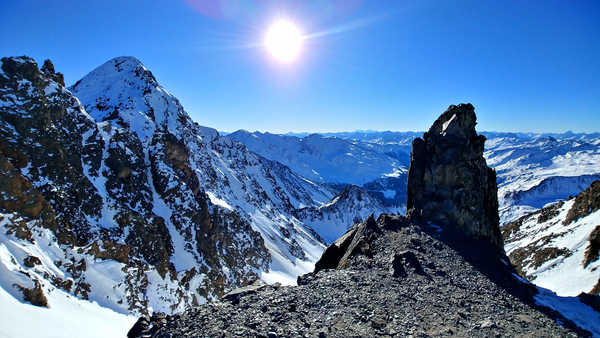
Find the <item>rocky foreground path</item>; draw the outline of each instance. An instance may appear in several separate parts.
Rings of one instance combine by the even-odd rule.
[[[576,328],[565,319],[556,314],[533,305],[534,288],[515,277],[513,269],[498,251],[481,241],[465,241],[457,236],[432,227],[415,225],[403,216],[382,216],[376,221],[371,219],[354,227],[346,238],[347,247],[343,255],[332,255],[329,265],[338,257],[344,268],[323,270],[299,277],[297,286],[253,286],[230,293],[219,303],[205,305],[179,315],[162,318],[146,330],[156,337],[241,336],[287,337],[294,336],[450,336],[585,336],[590,334]],[[565,323],[565,327],[558,326],[556,318]],[[343,240],[334,244],[344,246]]]

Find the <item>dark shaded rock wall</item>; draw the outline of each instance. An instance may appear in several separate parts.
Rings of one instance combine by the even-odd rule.
[[[497,248],[503,251],[503,243],[499,227],[496,175],[495,171],[488,167],[483,156],[485,137],[475,132],[476,118],[474,107],[470,104],[461,104],[457,106],[452,105],[440,116],[423,136],[414,140],[408,177],[407,196],[407,210],[410,215],[446,228],[452,228],[474,239],[484,239]]]

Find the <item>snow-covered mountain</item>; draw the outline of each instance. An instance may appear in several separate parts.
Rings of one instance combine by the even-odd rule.
[[[405,204],[406,198],[406,176],[408,168],[410,149],[410,144],[364,142],[332,136],[327,136],[312,134],[301,137],[289,135],[283,135],[255,132],[251,133],[243,130],[239,130],[226,136],[243,143],[251,150],[267,158],[280,162],[313,181],[337,185],[351,184],[361,186],[389,207],[396,208]]]
[[[406,194],[406,178],[411,142],[418,133],[357,133],[299,137],[239,132],[224,138],[217,131],[194,123],[180,104],[135,57],[120,57],[106,62],[68,89],[49,61],[40,70],[34,60],[26,57],[3,58],[0,65],[0,278],[0,309],[10,308],[18,302],[14,313],[0,312],[6,319],[25,314],[48,321],[57,318],[53,309],[82,314],[77,319],[93,328],[101,317],[129,326],[133,315],[152,310],[173,313],[215,299],[227,291],[259,278],[269,282],[294,283],[297,275],[310,271],[328,242],[341,236],[353,223],[373,213],[401,212]],[[498,134],[488,139],[486,154],[490,166],[497,166],[502,206],[510,208],[505,219],[574,193],[598,175],[600,139],[581,135],[554,136]],[[51,308],[47,312],[25,303]]]
[[[114,127],[133,131],[141,141],[143,149],[149,148],[150,154],[164,154],[175,161],[183,170],[183,176],[199,180],[189,185],[192,190],[204,190],[210,203],[225,213],[233,212],[261,235],[271,260],[266,271],[261,272],[261,277],[270,281],[277,273],[294,275],[305,271],[320,253],[323,247],[310,231],[292,215],[297,208],[325,203],[334,196],[325,186],[313,183],[298,175],[279,163],[264,158],[248,151],[242,144],[219,136],[216,130],[199,126],[190,119],[176,99],[161,87],[136,58],[117,58],[96,69],[73,86],[72,91],[82,102],[92,117],[98,121],[109,120]],[[179,206],[186,208],[187,198],[174,196],[162,206],[167,214],[174,213],[171,218],[180,217]],[[155,119],[161,128],[160,137],[166,138],[165,145],[156,144],[152,139],[156,133]],[[167,177],[165,188],[167,192],[174,191],[181,192],[183,186],[169,186],[177,182]],[[172,175],[167,168],[151,165],[154,171],[167,171],[166,175]],[[191,207],[187,211],[191,214],[195,208]],[[294,236],[285,236],[288,230]],[[191,260],[190,265],[197,264]]]
[[[366,189],[353,185],[347,185],[344,189],[329,202],[318,207],[307,207],[299,210],[298,217],[304,222],[312,227],[329,244],[336,240],[348,229],[347,224],[356,224],[366,219],[373,213],[375,218],[384,213],[405,213],[404,207],[391,208],[382,204],[381,201],[373,197]]]
[[[600,295],[600,181],[595,181],[591,186],[573,198],[555,203],[520,218],[502,228],[505,244],[505,249],[513,264],[520,270],[521,274],[539,286],[553,290],[560,296],[576,296],[583,292]]]
[[[336,193],[326,185],[312,182],[280,163],[260,156],[233,139],[221,137],[214,129],[202,127],[192,121],[177,99],[159,84],[149,70],[133,57],[115,58],[100,66],[68,89],[64,87],[61,76],[48,61],[40,71],[34,60],[26,57],[2,58],[0,66],[0,192],[0,260],[2,297],[57,309],[68,298],[78,298],[70,308],[87,307],[76,302],[94,301],[109,316],[129,322],[127,314],[145,313],[150,310],[172,313],[217,298],[226,291],[260,278],[268,282],[294,283],[297,275],[310,271],[325,247],[320,236],[298,216],[299,210],[327,205]],[[376,211],[371,204],[348,203],[357,216]],[[346,215],[339,207],[337,215]],[[353,224],[344,224],[340,232]],[[329,235],[331,229],[321,227]]]
[[[496,169],[498,178],[500,210],[501,220],[505,223],[538,209],[549,203],[575,195],[582,191],[593,181],[600,178],[600,138],[595,138],[591,135],[580,135],[569,133],[560,136],[539,135],[527,136],[515,134],[490,133],[487,138],[485,155],[489,165]]]
[[[235,139],[246,145],[251,150],[267,158],[283,163],[305,177],[315,182],[338,183],[361,185],[368,182],[386,175],[391,175],[406,171],[408,163],[400,161],[397,157],[361,143],[354,143],[344,139],[313,134],[301,138],[292,136],[256,132],[252,133],[242,130],[227,135],[227,138]]]
[[[501,223],[505,224],[527,213],[538,209],[549,203],[575,195],[584,189],[594,180],[600,178],[600,134],[577,134],[569,132],[556,134],[482,132],[487,138],[484,155],[489,165],[497,170]],[[401,204],[405,202],[406,188],[406,174],[405,170],[408,166],[412,140],[423,133],[415,132],[384,132],[366,131],[334,133],[326,133],[322,135],[299,136],[252,133],[240,131],[230,136],[246,144],[251,150],[264,156],[281,162],[296,170],[308,172],[330,160],[328,149],[334,148],[333,144],[353,145],[343,148],[347,158],[360,159],[366,148],[370,159],[377,158],[370,163],[382,163],[391,158],[399,165],[394,173],[389,172],[390,168],[383,166],[371,166],[369,174],[363,181],[356,183],[353,173],[345,178],[339,174],[333,182],[327,177],[322,178],[324,182],[351,183],[360,184],[372,194],[387,204]],[[319,147],[312,147],[309,156],[299,150],[303,142],[311,143],[307,139],[319,141]],[[359,168],[365,160],[361,160],[354,164]],[[359,170],[356,170],[356,174],[365,174]]]

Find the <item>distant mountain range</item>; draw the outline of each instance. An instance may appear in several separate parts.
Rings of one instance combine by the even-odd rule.
[[[405,186],[412,140],[423,134],[418,132],[386,132],[367,131],[315,134],[300,137],[256,132],[237,131],[226,136],[244,143],[251,150],[263,156],[280,162],[307,177],[321,182],[355,184],[361,185],[387,205],[401,205],[405,203],[406,190]],[[549,203],[577,194],[588,186],[593,181],[600,178],[600,133],[587,134],[567,132],[559,134],[553,133],[529,133],[483,132],[487,139],[484,155],[489,165],[497,171],[501,220],[503,224],[516,219]]]

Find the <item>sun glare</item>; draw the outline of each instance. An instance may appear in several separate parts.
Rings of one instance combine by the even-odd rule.
[[[297,57],[301,49],[303,37],[301,32],[295,24],[290,21],[281,19],[273,23],[268,29],[264,41],[264,45],[268,52],[278,61],[284,63],[289,63],[294,61]]]

